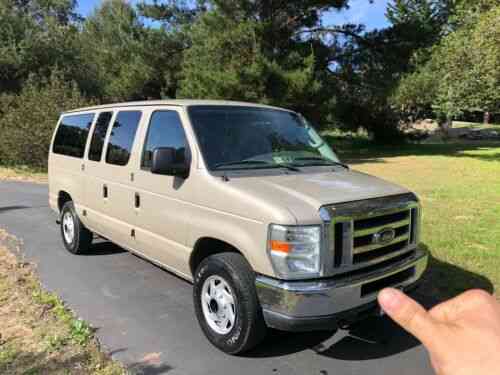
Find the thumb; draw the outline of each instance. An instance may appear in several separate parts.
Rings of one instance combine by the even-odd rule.
[[[436,330],[438,326],[432,318],[422,306],[399,290],[391,288],[386,288],[379,293],[378,298],[379,303],[383,310],[397,323],[407,331],[413,335],[423,343],[428,348],[436,345]]]

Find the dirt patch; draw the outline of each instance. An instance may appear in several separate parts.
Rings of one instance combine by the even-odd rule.
[[[437,141],[458,141],[462,142],[473,141],[500,141],[500,126],[475,123],[468,123],[454,122],[450,128],[444,129],[440,128],[437,122],[430,119],[418,121],[410,124],[405,124],[400,128],[407,136],[409,140],[415,141],[419,143],[434,143]]]
[[[7,180],[22,181],[38,183],[47,183],[48,181],[47,173],[33,170],[29,168],[23,167],[6,167],[0,166],[0,180]]]
[[[36,276],[34,265],[24,261],[19,250],[20,242],[0,228],[0,374],[99,374],[103,375],[126,374],[125,370],[100,350],[98,342],[93,334],[93,329],[85,322],[76,318],[72,312],[64,306],[63,302],[56,296],[43,290]]]

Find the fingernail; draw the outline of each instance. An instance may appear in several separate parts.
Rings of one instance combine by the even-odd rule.
[[[381,291],[378,296],[379,302],[384,311],[388,312],[397,310],[401,304],[402,300],[400,292],[392,288],[386,288]]]

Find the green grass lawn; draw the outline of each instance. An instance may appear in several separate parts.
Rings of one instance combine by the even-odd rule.
[[[361,145],[351,147],[341,146],[338,150],[340,157],[349,163],[353,169],[372,174],[407,187],[417,193],[421,199],[423,207],[423,218],[422,245],[429,249],[432,255],[430,270],[424,279],[424,291],[445,298],[450,297],[466,289],[477,287],[494,291],[500,299],[500,144],[475,144],[437,144],[382,147],[368,147]]]

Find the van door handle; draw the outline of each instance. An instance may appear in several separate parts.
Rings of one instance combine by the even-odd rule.
[[[139,193],[135,193],[135,208],[139,208],[140,206],[140,197]]]
[[[108,198],[108,189],[107,185],[103,185],[103,196],[104,198]]]

